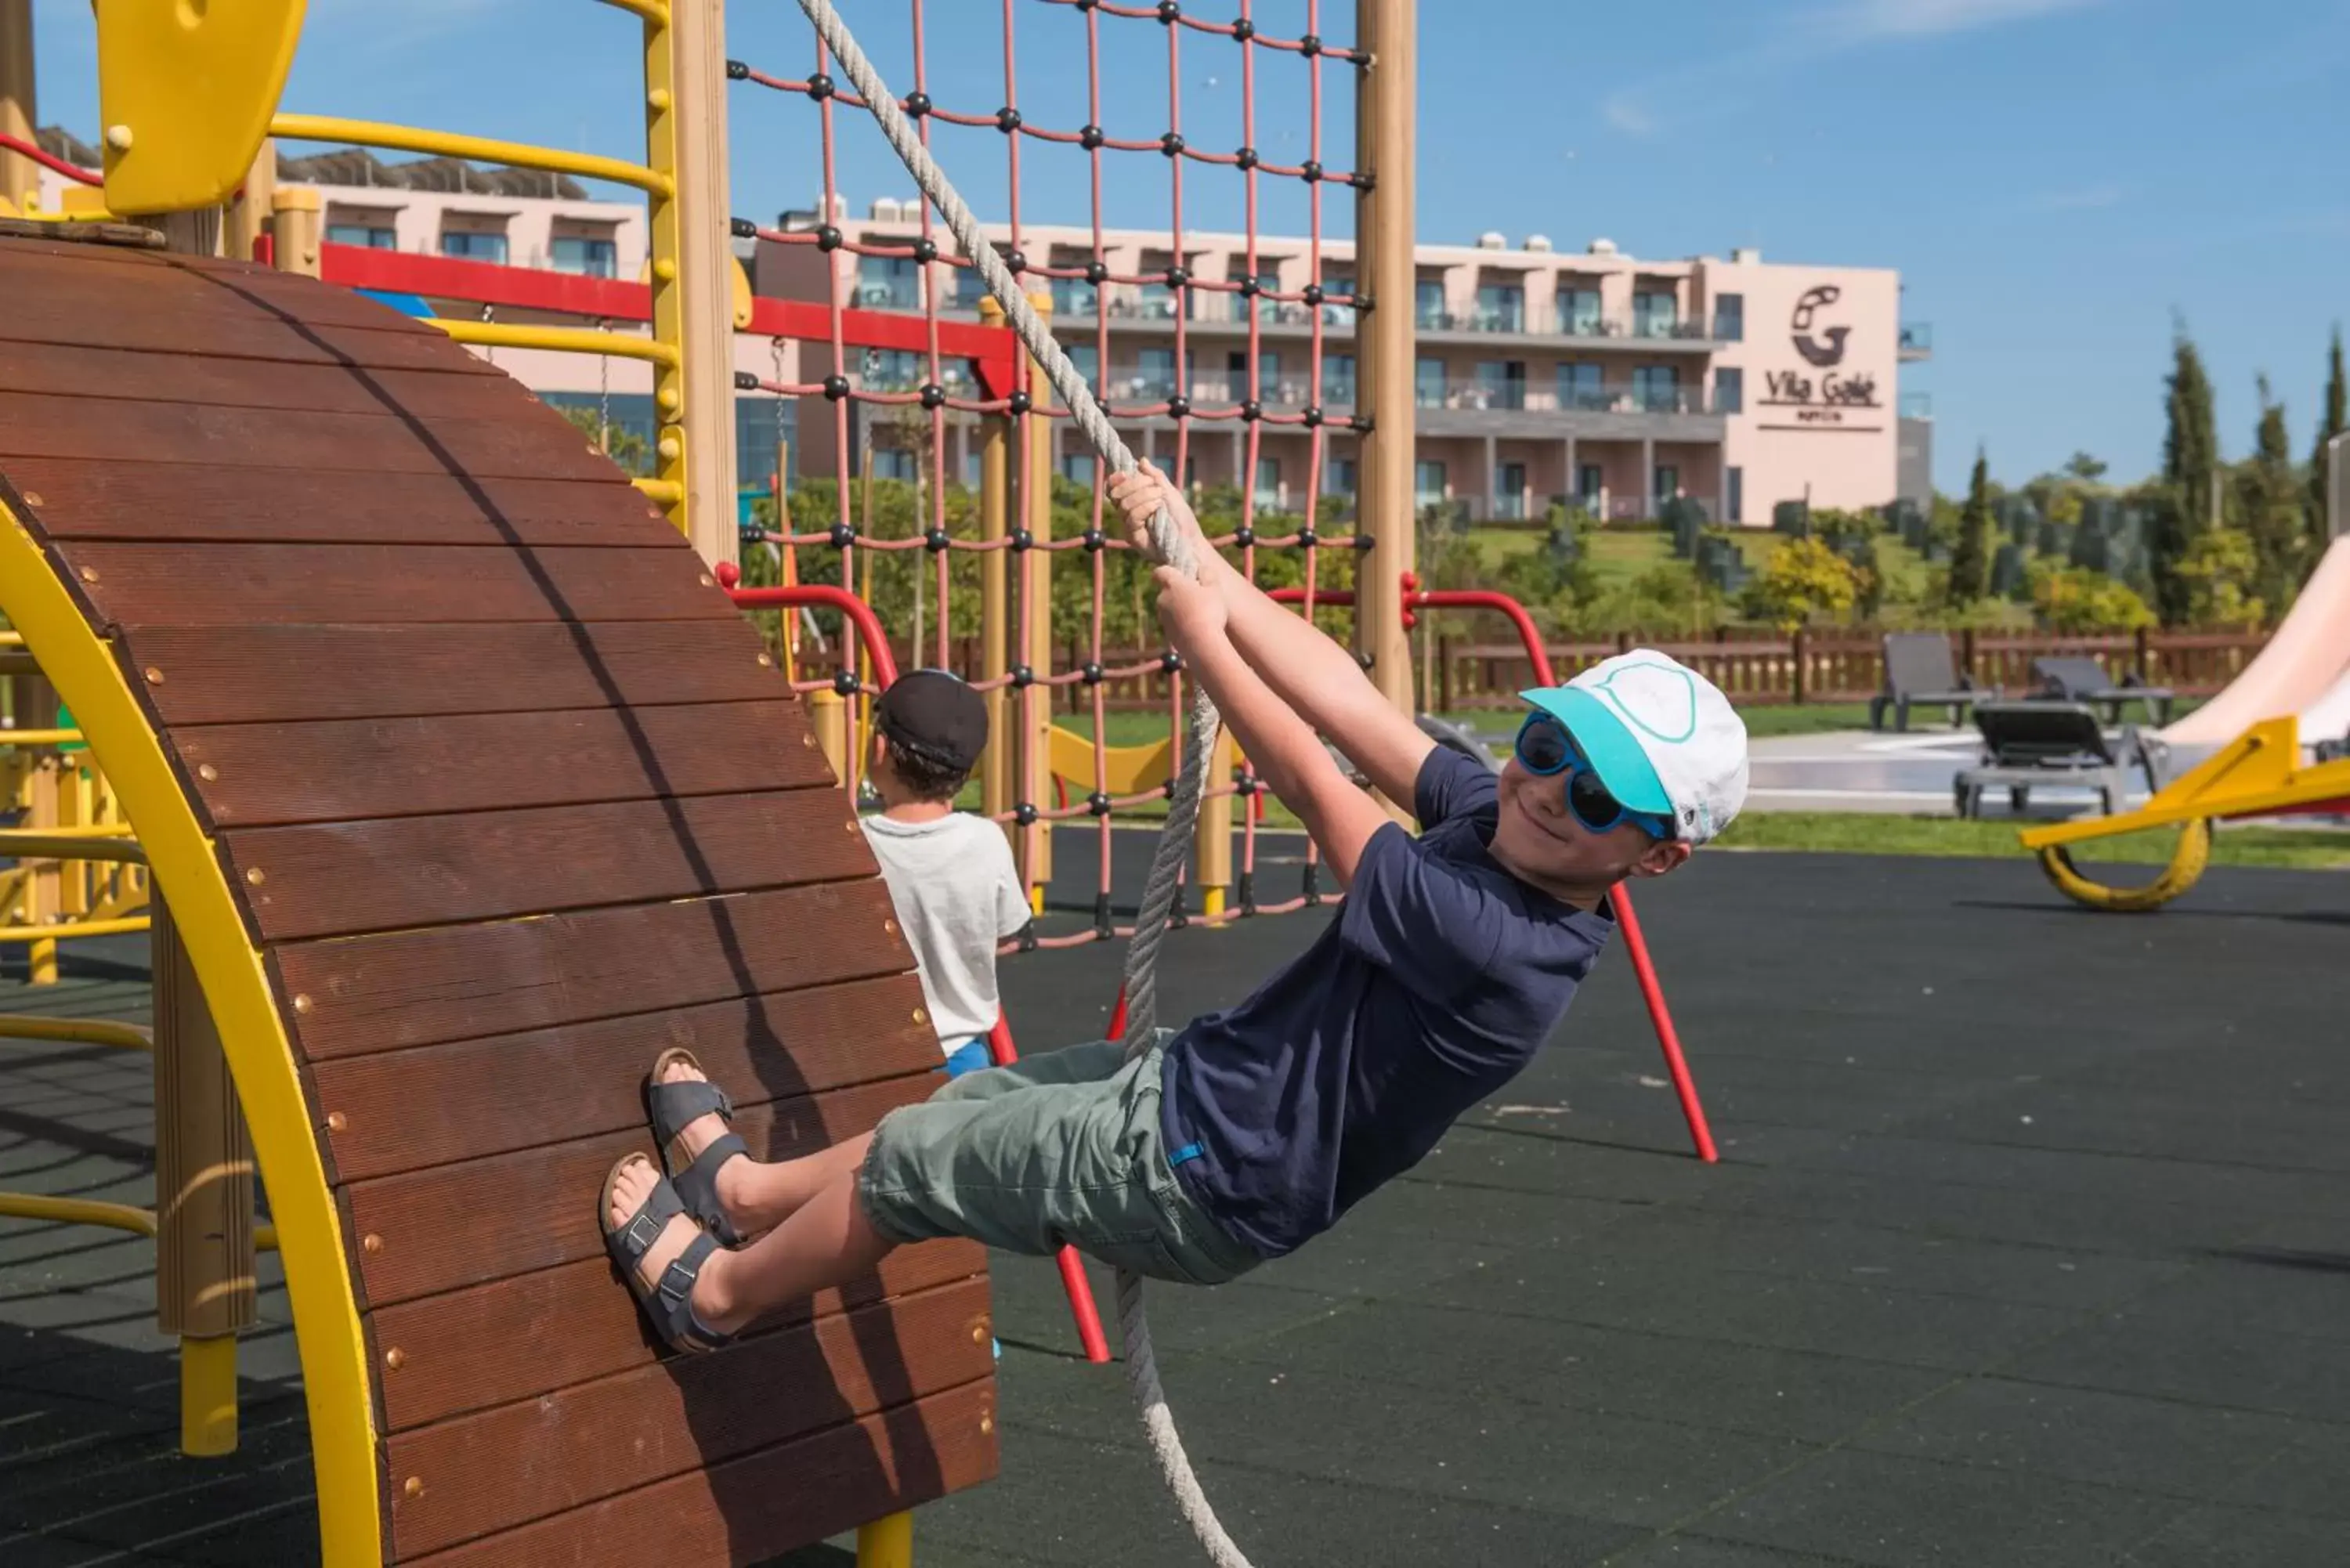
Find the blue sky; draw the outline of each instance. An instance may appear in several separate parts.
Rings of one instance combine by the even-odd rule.
[[[1543,232],[1568,249],[1604,234],[1635,255],[1679,256],[1757,244],[1770,259],[1898,268],[1908,317],[1934,325],[1934,361],[1905,370],[1904,389],[1933,394],[1939,484],[1955,490],[1981,441],[1999,477],[2020,481],[2085,448],[2134,478],[2159,461],[2161,386],[2173,311],[2182,314],[2210,363],[2230,454],[2249,446],[2262,371],[2287,403],[2296,455],[2306,454],[2328,327],[2350,311],[2350,0],[1685,0],[1674,6],[1539,0],[1421,0],[1419,234],[1431,241]],[[286,107],[390,119],[633,156],[632,20],[576,0],[315,0]],[[736,211],[764,219],[814,201],[819,146],[807,104],[738,84],[731,100]],[[1083,21],[1073,9],[1020,0],[1016,37],[1021,107],[1032,122],[1073,127],[1087,118]],[[986,111],[1003,101],[1001,8],[988,0],[929,0],[930,90],[940,102]],[[1169,116],[1165,36],[1157,24],[1103,18],[1104,122],[1115,134],[1157,134]],[[44,118],[91,136],[98,122],[88,0],[35,0]],[[1227,149],[1241,143],[1238,47],[1184,33],[1181,114],[1195,142]],[[733,0],[729,51],[783,76],[811,68],[811,33],[790,0]],[[1260,66],[1256,143],[1269,159],[1305,157],[1305,70],[1292,57]],[[1088,195],[1081,154],[1024,142],[1024,213],[1038,221],[1083,221]],[[1001,217],[1007,190],[1003,138],[991,130],[941,133],[941,155],[980,212]],[[869,124],[840,116],[840,183],[853,204],[911,190]],[[905,0],[847,0],[843,8],[899,92],[912,82]],[[1115,224],[1163,224],[1169,192],[1161,160],[1114,158],[1106,215]],[[1240,180],[1193,165],[1185,184],[1191,226],[1238,226]],[[1326,67],[1325,162],[1347,163],[1352,136],[1347,70]],[[1265,229],[1302,229],[1305,211],[1286,182],[1266,182]],[[1306,0],[1257,0],[1260,27],[1295,36]],[[1352,5],[1324,0],[1323,35],[1350,37]],[[1197,15],[1230,17],[1238,0],[1191,0]],[[1344,234],[1348,202],[1331,199],[1326,219]]]

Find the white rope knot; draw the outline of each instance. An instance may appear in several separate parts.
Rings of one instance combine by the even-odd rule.
[[[798,0],[803,9],[908,170],[1000,304],[1022,343],[1039,364],[1086,439],[1115,473],[1134,472],[1134,458],[980,227],[978,220],[933,160],[829,0]],[[1195,680],[1180,764],[1147,882],[1125,966],[1128,1030],[1124,1044],[1128,1059],[1146,1051],[1157,1027],[1156,963],[1180,886],[1185,851],[1193,835],[1205,778],[1222,722],[1213,701]],[[1249,1561],[1222,1528],[1192,1470],[1160,1386],[1142,1303],[1140,1277],[1120,1269],[1117,1277],[1118,1307],[1129,1376],[1150,1447],[1179,1510],[1216,1568],[1250,1568]],[[1202,565],[1163,506],[1148,524],[1149,552],[1153,560],[1196,576]]]

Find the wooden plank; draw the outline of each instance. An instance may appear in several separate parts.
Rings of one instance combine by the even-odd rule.
[[[757,632],[740,617],[692,621],[578,624],[296,625],[180,628],[131,625],[120,639],[128,669],[165,671],[165,682],[140,684],[141,693],[164,722],[178,725],[533,711],[544,708],[751,701],[789,692],[782,673],[764,658]]]
[[[378,1364],[387,1431],[398,1433],[630,1370],[660,1365],[670,1358],[656,1345],[631,1295],[619,1283],[608,1257],[594,1259],[379,1308],[368,1319]],[[984,1274],[986,1251],[974,1242],[954,1238],[899,1248],[883,1260],[874,1273],[778,1309],[754,1329],[757,1335],[866,1303]],[[529,1355],[516,1355],[516,1345],[528,1345]]]
[[[395,1438],[387,1446],[394,1557],[415,1556],[604,1500],[661,1480],[713,1465],[992,1376],[988,1282],[973,1279],[757,1338],[712,1355],[685,1356]]]
[[[83,348],[0,340],[0,386],[11,391],[48,396],[120,398],[246,408],[287,409],[359,414],[401,410],[425,419],[504,417],[537,401],[527,389],[510,379],[442,370],[358,370],[341,366],[275,364],[256,359],[198,358],[127,349]]]
[[[148,299],[128,290],[121,306],[99,315],[46,306],[37,296],[0,313],[0,339],[301,364],[347,365],[370,369],[438,369],[484,376],[503,376],[499,368],[465,351],[436,328],[421,333],[327,324],[315,325],[256,312],[244,318],[185,311],[168,302]]]
[[[286,275],[244,265],[208,271],[167,265],[131,272],[90,266],[83,259],[15,254],[0,256],[0,284],[14,305],[37,305],[62,313],[78,311],[97,321],[124,306],[150,308],[167,306],[178,312],[236,319],[263,316],[297,322],[358,327],[411,336],[438,333],[436,328],[358,293],[306,279],[291,287]]]
[[[0,461],[0,472],[28,501],[41,531],[54,539],[476,545],[664,545],[678,535],[616,469],[589,482],[503,478],[441,472],[400,474],[230,467],[213,463],[105,462],[81,459],[16,457]],[[492,388],[494,384],[419,372],[420,379]]]
[[[181,728],[171,737],[203,808],[214,825],[244,826],[831,786],[835,781],[800,702],[775,697],[760,702],[551,711],[525,713]]]
[[[935,1030],[913,1020],[908,991],[895,976],[414,1049],[317,1062],[313,1068],[314,1096],[339,1180],[365,1179],[509,1151],[523,1144],[554,1144],[644,1125],[642,1081],[656,1054],[671,1047],[687,1049],[741,1106],[940,1068],[941,1052]]]
[[[0,265],[13,265],[22,257],[57,258],[98,265],[119,262],[136,266],[170,266],[172,254],[161,250],[101,242],[96,239],[70,240],[51,237],[55,231],[44,228],[38,237],[27,235],[11,227],[0,227]]]
[[[837,930],[864,924],[885,909],[873,882],[824,884],[759,893],[279,947],[272,950],[281,1005],[307,1057],[317,1060],[672,1009],[795,988],[900,973],[912,966],[895,940],[843,941]],[[907,974],[900,988],[910,1015],[922,1005],[920,989]]]
[[[105,541],[78,542],[57,547],[67,569],[106,622],[122,626],[629,620],[740,618],[681,536],[674,543],[642,548],[473,548],[446,546],[202,544],[165,545]]]
[[[352,1261],[369,1306],[374,1307],[603,1255],[598,1190],[613,1164],[632,1150],[650,1152],[650,1133],[639,1128],[352,1184],[345,1192],[352,1230],[361,1240]],[[868,1131],[888,1110],[923,1100],[940,1085],[935,1073],[920,1074],[744,1108],[733,1124],[757,1159],[797,1158]]]
[[[400,929],[873,877],[877,864],[840,792],[828,787],[770,793],[502,811],[227,831],[219,846],[262,940],[274,942]],[[903,945],[878,922],[829,933],[836,942]]]
[[[31,456],[109,462],[163,462],[251,469],[445,474],[591,481],[619,479],[620,472],[567,421],[542,404],[516,399],[504,417],[427,421],[398,411],[355,413],[239,408],[120,398],[88,400],[0,390],[0,459]]]
[[[999,1468],[993,1382],[990,1378],[769,1449],[411,1562],[433,1568],[577,1568],[588,1563],[657,1563],[675,1568],[758,1563],[992,1479]]]

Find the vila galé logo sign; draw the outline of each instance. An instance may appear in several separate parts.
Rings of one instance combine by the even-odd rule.
[[[1790,318],[1790,341],[1809,369],[1767,370],[1762,407],[1787,410],[1794,424],[1772,428],[1879,429],[1877,425],[1854,425],[1847,421],[1849,413],[1879,410],[1875,375],[1841,371],[1852,327],[1832,321],[1842,290],[1835,285],[1818,285],[1805,290],[1797,302]]]

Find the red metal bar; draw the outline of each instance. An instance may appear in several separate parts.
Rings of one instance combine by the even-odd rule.
[[[646,284],[434,255],[329,243],[320,245],[322,280],[341,286],[569,315],[608,321],[642,322],[650,320],[650,289]],[[983,383],[992,398],[1007,397],[1015,388],[1019,359],[1016,337],[971,323],[939,321],[935,326],[941,352],[976,362]],[[828,340],[831,313],[824,303],[759,296],[753,300],[750,324],[740,330],[752,336],[801,340]],[[840,311],[843,343],[853,346],[914,350],[927,349],[931,327],[924,317],[852,308]]]
[[[1080,1341],[1087,1361],[1098,1364],[1107,1363],[1111,1357],[1081,1255],[1071,1246],[1065,1244],[1057,1251],[1056,1261]],[[1005,1016],[1000,1013],[987,1038],[991,1057],[997,1066],[1014,1064],[1019,1058]]]
[[[1699,1158],[1707,1164],[1718,1161],[1717,1149],[1627,888],[1619,883],[1609,897]],[[1411,607],[1488,609],[1508,616],[1519,633],[1540,686],[1555,685],[1555,673],[1535,625],[1523,605],[1508,595],[1484,590],[1420,590],[1408,583],[1403,601],[1408,612]],[[1300,603],[1305,597],[1303,589],[1283,588],[1269,595],[1279,603]],[[1338,591],[1318,595],[1319,602],[1347,605],[1354,603],[1352,591]]]
[[[802,585],[750,588],[739,587],[739,568],[732,563],[721,563],[716,575],[738,608],[747,609],[785,608],[805,607],[834,609],[848,617],[860,633],[872,658],[877,684],[884,691],[899,678],[894,659],[878,618],[864,600],[842,588],[827,585]]]
[[[34,141],[0,132],[0,148],[18,153],[68,180],[86,186],[98,187],[104,182],[101,175],[49,154]]]

